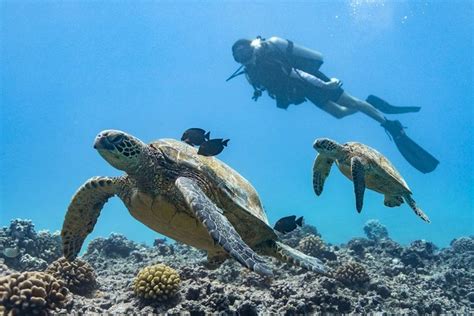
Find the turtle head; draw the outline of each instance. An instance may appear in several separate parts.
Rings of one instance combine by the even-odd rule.
[[[98,150],[99,154],[114,167],[127,173],[134,170],[139,163],[141,154],[146,146],[142,141],[124,132],[117,130],[104,130],[97,135],[94,142],[94,148]]]
[[[337,142],[327,138],[320,138],[315,140],[313,144],[313,148],[321,154],[328,156],[332,158],[336,158],[340,155],[342,146],[338,143]]]

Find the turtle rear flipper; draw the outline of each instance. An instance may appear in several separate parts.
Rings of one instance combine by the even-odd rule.
[[[417,215],[426,222],[430,224],[430,220],[428,216],[417,206],[415,201],[413,199],[410,194],[405,194],[403,197],[408,205],[410,206],[415,213]]]
[[[227,253],[246,267],[263,276],[273,276],[271,269],[267,266],[266,262],[245,243],[229,221],[223,214],[223,211],[216,206],[202,190],[194,180],[185,177],[181,177],[176,180],[175,184],[182,194],[188,206],[194,213],[197,218],[207,229],[212,239],[224,249]]]
[[[86,181],[75,194],[68,208],[63,225],[61,233],[62,241],[63,254],[66,259],[70,261],[74,260],[77,256],[81,248],[84,241],[88,235],[93,229],[100,214],[101,210],[108,199],[117,193],[119,178],[103,177],[95,177]]]
[[[403,199],[401,196],[397,196],[385,195],[384,200],[384,205],[388,207],[394,207],[399,206],[404,203]]]
[[[274,247],[276,254],[274,254],[277,258],[303,268],[307,270],[319,273],[324,274],[326,273],[326,269],[323,263],[318,259],[314,257],[309,256],[283,243],[276,241]]]

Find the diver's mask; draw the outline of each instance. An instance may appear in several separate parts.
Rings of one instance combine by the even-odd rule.
[[[241,39],[241,40],[236,41],[232,47],[232,51],[233,55],[235,61],[241,64],[245,64],[251,61],[252,58],[254,53],[254,47],[251,45],[252,41],[250,40],[245,39]]]

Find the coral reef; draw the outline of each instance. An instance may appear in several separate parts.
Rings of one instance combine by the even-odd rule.
[[[3,315],[48,315],[50,311],[64,307],[68,297],[68,291],[63,282],[46,273],[40,272],[25,272],[21,273],[13,273],[8,276],[0,278],[0,313]]]
[[[206,254],[189,246],[156,238],[152,246],[142,245],[115,234],[107,238],[98,238],[91,241],[83,259],[93,267],[96,273],[97,289],[87,296],[72,294],[73,303],[65,305],[58,313],[67,314],[161,314],[247,314],[251,315],[284,314],[348,313],[435,314],[468,314],[474,309],[474,264],[473,237],[462,237],[455,240],[445,249],[437,249],[430,241],[417,240],[406,246],[388,238],[355,238],[342,245],[327,244],[314,227],[305,226],[281,237],[284,241],[297,247],[305,237],[320,238],[326,251],[319,254],[332,273],[324,276],[266,257],[276,276],[272,279],[265,279],[243,267],[233,259],[227,260],[213,271],[206,268]],[[167,300],[142,299],[134,293],[133,280],[139,270],[159,262],[174,268],[182,281],[174,296]],[[349,271],[347,266],[363,266],[366,274],[360,273],[357,281],[334,277],[337,271]],[[0,258],[0,275],[14,274],[20,267],[17,260],[9,258]],[[32,239],[28,224],[17,230],[35,243],[39,233]],[[334,255],[334,260],[328,260],[327,253]]]
[[[358,263],[354,262],[350,262],[342,266],[337,269],[334,274],[334,278],[345,284],[350,286],[353,285],[363,285],[369,281],[369,276],[364,266]]]
[[[71,262],[67,261],[64,257],[62,257],[49,265],[45,272],[52,275],[56,278],[64,281],[68,289],[75,294],[84,295],[91,293],[96,286],[96,276],[92,267],[86,262],[78,258]]]
[[[364,231],[366,235],[369,240],[378,241],[389,238],[388,229],[384,226],[377,220],[372,219],[372,220],[367,221],[363,228]]]
[[[307,236],[314,236],[321,237],[316,227],[311,225],[305,224],[303,226],[281,236],[282,240],[288,245],[295,248],[297,247],[301,239],[302,239]]]
[[[409,247],[403,250],[401,254],[401,261],[406,265],[416,268],[420,268],[425,266],[427,260],[434,260],[436,257],[435,250],[436,252],[437,248],[433,243],[422,240],[417,240],[412,242]]]
[[[178,273],[173,269],[163,264],[158,264],[143,268],[140,272],[139,272],[133,283],[134,293],[138,296],[144,299],[149,299],[162,301],[167,300],[175,294],[179,287],[181,281]]]
[[[347,244],[347,248],[351,250],[352,251],[354,255],[363,257],[366,251],[374,247],[375,246],[375,242],[371,240],[364,238],[352,238]]]
[[[451,242],[451,246],[453,250],[457,252],[461,252],[474,251],[474,236],[469,236],[471,237],[463,237],[455,239]]]
[[[36,232],[33,223],[29,220],[13,219],[8,227],[3,227],[0,231],[0,258],[3,258],[7,264],[17,270],[26,271],[34,271],[43,270],[50,263],[58,258],[62,255],[61,241],[59,232],[52,233],[45,231]]]
[[[36,239],[37,255],[39,258],[44,260],[48,263],[50,263],[62,256],[62,243],[60,233],[59,231],[52,233],[46,230],[39,231]]]
[[[25,271],[39,271],[44,270],[47,266],[47,262],[41,258],[35,257],[27,253],[20,256],[18,262],[18,270]]]
[[[108,238],[97,238],[90,242],[87,248],[87,253],[90,254],[96,252],[112,258],[117,257],[125,257],[129,256],[132,251],[137,250],[137,244],[129,240],[123,235],[119,234],[112,233]]]
[[[166,243],[166,238],[159,238],[154,240],[153,245],[158,251],[161,255],[168,255],[173,254],[174,250],[174,248]]]

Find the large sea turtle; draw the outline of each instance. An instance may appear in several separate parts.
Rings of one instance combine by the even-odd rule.
[[[362,211],[364,192],[366,187],[380,193],[385,194],[384,204],[389,207],[399,206],[405,201],[412,208],[414,212],[426,222],[430,222],[428,216],[419,208],[411,197],[412,193],[407,184],[389,160],[376,150],[366,145],[355,142],[349,142],[341,145],[334,141],[326,138],[320,138],[314,142],[313,146],[319,153],[313,165],[313,186],[315,193],[319,196],[322,192],[325,180],[329,174],[331,166],[335,162],[342,173],[354,183],[354,189],[356,201],[356,208],[358,212]]]
[[[270,226],[257,193],[250,183],[237,172],[216,158],[198,155],[196,149],[186,143],[171,139],[162,139],[147,145],[140,140],[124,132],[115,130],[107,130],[100,133],[95,139],[94,146],[103,158],[115,168],[125,171],[125,175],[117,177],[95,177],[88,180],[78,189],[69,206],[61,232],[64,256],[69,260],[73,260],[78,254],[86,237],[93,229],[102,208],[109,198],[116,195],[122,200],[132,216],[153,230],[179,241],[197,248],[205,250],[211,263],[218,264],[230,256],[246,267],[262,275],[271,276],[273,271],[259,255],[269,255],[313,271],[323,273],[325,269],[318,259],[308,256],[278,241],[278,236]]]

